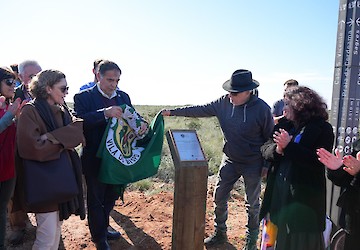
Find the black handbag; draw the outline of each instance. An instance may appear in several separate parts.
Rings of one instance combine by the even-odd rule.
[[[79,194],[79,190],[71,161],[67,150],[63,150],[60,155],[60,158],[55,160],[41,162],[32,160],[23,159],[25,194],[25,199],[27,206],[34,207],[38,207],[62,203],[70,200],[74,198]]]

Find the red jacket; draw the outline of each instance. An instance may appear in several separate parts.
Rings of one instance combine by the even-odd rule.
[[[15,162],[14,164],[15,158],[15,138],[16,130],[15,123],[12,123],[11,125],[7,127],[4,131],[0,133],[0,182],[8,180],[12,178],[14,178],[15,174]],[[5,112],[6,112],[5,109],[0,109],[0,118],[4,116]]]

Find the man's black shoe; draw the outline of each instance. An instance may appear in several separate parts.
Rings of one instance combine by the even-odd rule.
[[[108,240],[105,240],[95,243],[96,249],[99,250],[110,250],[110,247],[107,241]]]
[[[116,231],[116,230],[109,227],[107,230],[107,231],[106,235],[108,240],[116,240],[120,238],[121,234],[120,232]]]
[[[226,232],[222,232],[217,230],[215,230],[214,234],[210,236],[204,240],[204,245],[207,246],[213,246],[217,245],[222,244],[228,241]]]

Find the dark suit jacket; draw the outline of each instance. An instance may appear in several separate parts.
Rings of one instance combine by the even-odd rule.
[[[22,84],[18,86],[15,90],[14,100],[18,98],[20,98],[22,101],[26,99],[24,93],[23,88],[24,90],[24,85]]]
[[[96,154],[107,125],[107,120],[105,119],[104,112],[105,105],[102,98],[103,98],[101,94],[98,90],[97,86],[91,87],[93,88],[83,90],[74,96],[74,103],[75,115],[83,119],[84,121],[84,133],[86,141],[86,145],[83,149],[82,157],[83,170],[84,174],[91,174],[97,176],[100,166],[101,160],[95,156]],[[120,90],[116,90],[117,93],[116,100],[117,105],[128,104],[126,105],[132,106],[130,98],[128,94]]]

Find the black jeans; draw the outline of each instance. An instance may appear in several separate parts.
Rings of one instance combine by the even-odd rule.
[[[88,219],[88,223],[91,235],[94,242],[98,242],[102,241],[106,239],[107,228],[109,224],[109,215],[115,204],[115,201],[119,198],[119,194],[115,193],[114,185],[106,184],[100,182],[97,177],[91,174],[85,175],[87,187],[87,201]]]

